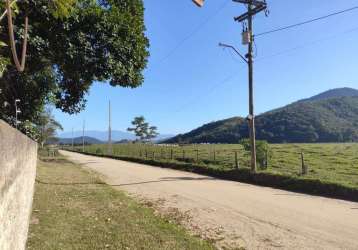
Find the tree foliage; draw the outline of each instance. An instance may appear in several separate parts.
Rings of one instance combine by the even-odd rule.
[[[155,126],[150,126],[147,132],[147,134],[146,139],[149,140],[156,138],[159,134],[157,131],[157,127]]]
[[[0,47],[6,47],[11,48],[12,57],[18,70],[22,72],[24,70],[26,59],[26,55],[27,43],[28,42],[24,41],[23,45],[22,58],[20,67],[19,61],[17,55],[16,45],[14,39],[14,30],[13,19],[20,11],[19,5],[25,6],[25,12],[20,13],[25,17],[25,25],[26,29],[22,37],[27,39],[28,30],[28,10],[29,10],[27,1],[22,2],[17,0],[5,0],[0,2],[0,15],[1,13],[0,21],[7,21],[7,29],[9,33],[8,41],[0,40]],[[37,6],[37,8],[48,8],[49,10],[55,18],[63,18],[68,16],[73,8],[77,0],[50,0],[43,6]],[[5,54],[0,54],[0,77],[2,76],[7,66],[11,64],[10,56]],[[4,31],[3,26],[4,25],[0,25],[0,30]]]
[[[270,147],[267,141],[261,140],[256,140],[256,158],[258,165],[259,163],[260,168],[266,168],[268,163],[268,160],[272,158],[272,153],[270,149]],[[250,139],[242,139],[240,142],[240,143],[243,147],[245,151],[250,152],[251,152],[251,144]]]
[[[36,141],[42,146],[49,141],[56,141],[56,131],[63,129],[60,123],[56,121],[52,114],[52,110],[50,107],[46,107],[43,111],[38,113],[36,117],[36,121],[32,122],[28,120],[21,121],[18,125],[18,129],[22,131],[29,137]],[[14,122],[16,121],[11,121]]]
[[[148,130],[149,124],[145,122],[145,118],[142,116],[138,116],[140,117],[135,117],[133,121],[130,123],[134,126],[127,129],[130,132],[134,132],[135,136],[139,138],[142,142],[145,139],[147,130]]]
[[[157,127],[155,126],[149,126],[149,123],[146,122],[144,117],[142,116],[138,116],[140,117],[135,117],[133,121],[130,123],[134,126],[127,129],[127,130],[131,132],[134,132],[135,136],[139,138],[140,141],[149,141],[157,137],[158,133],[157,132]]]
[[[27,65],[23,73],[18,73],[12,65],[7,66],[3,76],[0,80],[0,88],[2,92],[0,96],[0,104],[7,102],[11,105],[7,109],[0,105],[0,114],[3,119],[12,120],[14,99],[22,99],[21,108],[24,112],[22,119],[35,120],[37,112],[41,111],[46,103],[52,103],[63,111],[71,114],[79,112],[85,107],[85,98],[93,81],[109,82],[109,85],[135,88],[141,85],[143,81],[142,73],[147,63],[149,42],[144,33],[144,9],[142,0],[80,0],[76,1],[68,0],[49,1],[45,0],[29,0],[24,4],[18,5],[19,11],[14,21],[17,43],[20,43],[24,20],[25,11],[30,19],[27,60]],[[8,41],[7,26],[3,21],[0,36],[0,41]],[[0,47],[0,54],[11,59],[8,48]]]
[[[51,109],[48,108],[39,115],[37,125],[36,123],[36,128],[38,132],[38,141],[42,147],[43,147],[45,143],[49,140],[53,140],[56,136],[56,131],[59,130],[63,130],[63,129],[60,123],[55,120],[52,114]]]

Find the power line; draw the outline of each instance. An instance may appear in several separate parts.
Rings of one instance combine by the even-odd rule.
[[[338,37],[358,31],[358,27],[355,27],[355,28],[344,31],[334,35],[329,36],[319,39],[301,44],[297,46],[275,53],[274,54],[261,57],[257,58],[256,61],[260,61],[268,59],[290,53],[290,52],[305,48],[311,45],[311,46],[328,40],[331,40]]]
[[[259,62],[286,54],[290,53],[290,52],[305,48],[308,46],[313,45],[318,43],[336,38],[342,35],[349,34],[358,31],[358,27],[352,29],[350,29],[335,35],[330,36],[305,43],[276,53],[270,55],[258,57],[255,62]],[[207,97],[213,93],[218,87],[221,87],[226,84],[230,82],[233,78],[237,76],[237,72],[235,72],[230,75],[219,82],[213,85],[212,86],[205,94],[201,94],[183,104],[173,112],[170,113],[170,115],[176,114],[181,112],[186,109],[189,105],[196,103],[202,99],[203,97]],[[243,65],[241,61],[235,60],[237,63],[241,65],[240,69],[246,67],[246,65]],[[235,57],[231,54],[228,52],[231,56],[234,61]]]
[[[162,63],[168,59],[171,55],[175,53],[177,49],[178,49],[188,40],[193,36],[199,32],[210,20],[218,15],[227,5],[230,1],[228,1],[226,0],[213,14],[209,16],[201,23],[190,33],[176,44],[176,46],[175,46],[158,62],[159,64]]]
[[[324,19],[334,16],[342,14],[348,12],[358,9],[358,6],[356,6],[354,7],[340,11],[323,16],[305,21],[287,26],[275,29],[260,33],[255,35],[255,37],[261,36],[273,33],[300,26],[314,22]]]
[[[152,62],[155,64],[154,67],[154,68],[160,64],[161,64],[167,60],[170,57],[187,41],[193,36],[199,32],[209,21],[215,17],[227,6],[230,1],[229,0],[225,0],[221,6],[213,13],[210,15],[202,22],[190,33],[176,44],[165,56],[156,62]],[[146,73],[154,71],[153,70],[153,66],[150,66],[152,67],[146,69]]]
[[[210,87],[207,91],[206,94],[200,94],[192,98],[188,101],[183,104],[178,108],[173,111],[171,111],[169,116],[168,117],[168,118],[172,118],[173,114],[176,114],[181,112],[187,108],[188,106],[196,103],[204,98],[206,98],[210,96],[217,88],[222,86],[225,84],[229,83],[237,74],[237,72],[233,72],[235,73],[232,73],[228,76],[219,82],[218,82]]]
[[[275,57],[303,48],[307,47],[309,45],[313,44],[334,38],[338,36],[338,35],[350,33],[358,30],[358,28],[354,28],[346,31],[337,35],[330,36],[325,38],[309,42],[280,52],[267,56],[257,58],[257,62],[258,61],[269,59]],[[179,108],[173,112],[171,112],[171,115],[178,113],[182,111],[189,105],[197,102],[203,97],[207,97],[215,90],[219,87],[223,85],[233,78],[237,74],[232,74],[225,79],[214,85],[209,89],[205,95],[201,95],[189,101],[184,104]],[[333,13],[328,15],[313,19],[303,22],[288,26],[258,34],[254,36],[259,36],[268,34],[291,28],[310,23],[337,15],[357,9],[358,9],[358,6],[356,6],[345,10]],[[226,6],[225,2],[221,9]],[[231,54],[232,59],[234,59]],[[220,12],[220,10],[217,11]]]
[[[229,54],[233,61],[234,61],[240,65],[244,64],[243,63],[243,61],[241,60],[239,60],[235,57],[238,55],[234,55],[234,52],[230,49],[231,50],[227,50],[227,48],[223,48],[224,51],[227,51],[228,54],[228,56]]]
[[[216,84],[212,85],[209,89],[206,94],[200,94],[191,99],[192,100],[188,102],[183,105],[178,109],[173,112],[176,113],[180,112],[184,109],[189,105],[197,102],[202,99],[207,97],[216,89],[224,84],[229,82],[236,74],[236,72],[232,74],[225,78],[221,81]]]

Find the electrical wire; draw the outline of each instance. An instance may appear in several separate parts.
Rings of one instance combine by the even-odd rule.
[[[335,35],[316,40],[299,45],[295,47],[284,50],[271,55],[260,57],[256,59],[256,62],[260,62],[269,59],[283,55],[309,46],[312,45],[339,37],[341,37],[341,35],[349,34],[358,31],[358,27],[352,29],[350,29]],[[212,85],[212,87],[205,93],[207,94],[201,94],[182,105],[182,106],[173,112],[170,113],[171,115],[182,112],[184,110],[190,105],[199,101],[204,97],[207,97],[213,93],[217,88],[222,86],[228,83],[236,76],[237,76],[237,72],[233,73],[216,84]],[[246,65],[242,65],[243,64],[239,61],[235,60],[237,63],[241,64],[242,68],[246,67]]]
[[[271,55],[260,57],[256,59],[256,62],[259,61],[270,59],[274,57],[275,57],[287,54],[293,51],[294,51],[305,48],[309,46],[312,46],[318,43],[320,43],[324,41],[331,40],[338,37],[358,31],[358,27],[357,27],[341,32],[338,34],[333,35],[329,36],[323,38],[308,42],[302,44],[285,50],[275,53]]]
[[[172,55],[188,40],[193,36],[199,32],[210,20],[218,15],[227,5],[230,1],[228,1],[226,0],[213,14],[209,16],[201,23],[190,33],[176,44],[163,58],[159,60],[159,64],[164,62],[165,61]]]
[[[238,60],[237,58],[237,54],[233,54],[235,53],[231,50],[233,49],[229,49],[224,47],[223,50],[227,52],[228,55],[230,55],[231,59],[238,64],[241,65],[243,64],[243,60]]]
[[[258,49],[256,44],[255,39],[253,39],[253,43],[255,51],[254,54],[253,58],[254,57],[255,59],[258,55]]]
[[[295,24],[260,33],[255,35],[254,37],[262,36],[268,34],[288,29],[307,24],[327,18],[344,13],[358,9],[358,6],[347,9],[320,17],[309,20]],[[323,41],[332,39],[340,35],[350,33],[358,30],[358,28],[353,28],[355,29],[348,30],[342,33],[325,38],[317,40],[285,50],[271,55],[257,58],[256,62],[257,61],[265,60],[271,58],[286,54],[295,50],[297,50]],[[170,114],[180,113],[189,105],[197,102],[204,97],[208,97],[211,93],[219,87],[229,82],[237,74],[235,73],[232,74],[216,84],[213,85],[204,95],[202,94],[185,103],[179,108]],[[174,53],[176,49],[180,47],[181,45],[193,35],[199,31],[201,27],[207,23],[213,16],[212,16],[206,20],[195,30],[180,42],[178,44],[167,56],[161,60],[166,60],[170,55]],[[226,6],[227,2],[214,14],[214,17],[218,13]],[[257,48],[255,43],[256,55],[257,57]],[[233,56],[232,53],[229,55]]]
[[[334,16],[342,14],[348,12],[358,9],[358,6],[356,6],[354,7],[340,11],[323,16],[305,21],[287,26],[286,26],[279,28],[256,34],[255,37],[257,37],[273,33],[289,29],[307,24],[318,21],[324,19]]]
[[[237,75],[237,71],[235,71],[221,81],[211,86],[205,94],[201,94],[196,96],[183,104],[180,107],[173,111],[171,111],[167,118],[168,119],[172,118],[173,115],[181,112],[185,110],[188,106],[196,103],[204,98],[208,98],[217,88],[222,86],[228,83],[233,83],[229,80],[231,80]]]

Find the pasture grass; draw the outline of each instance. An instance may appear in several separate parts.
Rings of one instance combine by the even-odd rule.
[[[270,144],[270,156],[267,169],[258,169],[258,174],[267,174],[271,175],[284,176],[299,180],[319,181],[321,183],[333,184],[349,188],[358,190],[358,144],[354,143],[321,143],[319,144]],[[229,172],[236,169],[235,160],[235,151],[238,156],[239,168],[243,170],[249,170],[250,157],[249,152],[245,151],[240,144],[220,144],[212,145],[206,144],[177,146],[179,145],[161,145],[139,144],[114,144],[112,147],[112,156],[138,160],[148,160],[163,163],[191,165],[199,165],[209,169]],[[88,153],[104,156],[108,154],[108,150],[107,145],[87,145],[84,150]],[[305,164],[308,166],[308,175],[302,175],[301,158],[301,152],[303,152]],[[76,148],[76,150],[81,150],[81,148]]]
[[[45,250],[49,249],[54,250],[81,249],[85,250],[96,249],[214,249],[210,244],[186,233],[182,228],[171,223],[166,219],[155,216],[152,209],[140,205],[123,193],[105,184],[93,173],[88,172],[79,166],[68,161],[60,156],[50,157],[43,150],[37,169],[37,179],[27,249]]]

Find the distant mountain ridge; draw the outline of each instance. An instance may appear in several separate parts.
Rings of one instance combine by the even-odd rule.
[[[332,89],[319,94],[311,97],[307,99],[300,100],[301,102],[304,101],[314,101],[328,99],[332,98],[347,97],[358,97],[358,90],[351,88],[344,87],[346,88],[342,88]]]
[[[103,144],[104,142],[95,138],[86,136],[83,139],[81,135],[81,137],[77,137],[73,138],[73,143],[77,145],[82,144],[84,139],[85,144]],[[72,138],[57,138],[56,140],[52,139],[47,142],[49,144],[63,144],[68,145],[72,144]]]
[[[112,141],[133,140],[137,139],[136,138],[134,134],[117,130],[112,130]],[[91,137],[101,141],[107,141],[108,139],[108,131],[89,130],[85,131],[85,136]],[[63,132],[58,134],[58,137],[64,139],[68,138],[72,138],[72,136],[76,137],[82,137],[82,131],[74,131],[73,136],[71,132]],[[173,136],[173,135],[168,134],[168,135],[164,134],[160,134],[156,139],[157,140],[162,140],[167,139]]]
[[[292,143],[315,142],[343,142],[358,141],[358,90],[349,88],[340,88],[327,91],[307,99],[301,100],[283,107],[261,114],[256,117],[256,129],[257,139],[267,140],[272,143],[292,142]],[[248,126],[246,120],[240,116],[213,122],[204,125],[188,133],[178,135],[166,141],[168,143],[237,143],[242,139],[248,137]]]
[[[99,140],[104,141],[108,140],[108,131],[86,130],[88,131],[85,130],[85,136],[91,137]],[[135,137],[132,133],[120,131],[118,130],[113,130],[112,133],[112,139],[116,141],[117,141],[125,139],[131,140],[136,138]],[[83,132],[81,131],[74,131],[72,136],[72,132],[65,132],[59,133],[58,137],[63,138],[67,138],[78,137],[82,137]]]

